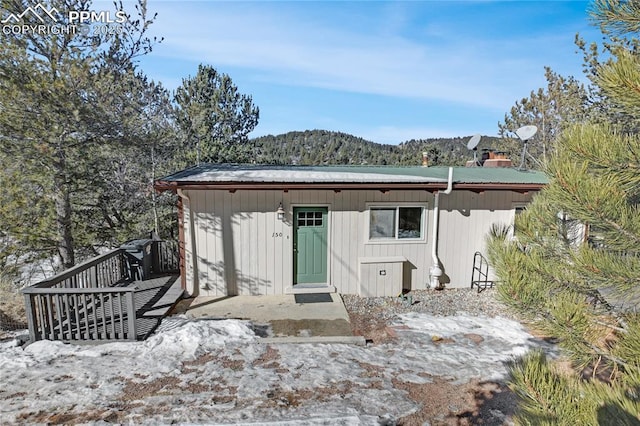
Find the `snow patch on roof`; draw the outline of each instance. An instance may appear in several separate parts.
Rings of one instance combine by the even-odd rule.
[[[300,184],[376,184],[380,183],[403,184],[447,184],[449,167],[385,166],[298,166],[206,164],[180,171],[159,180],[159,182],[228,184],[239,183],[272,184],[276,183],[287,184],[295,183]],[[461,183],[483,185],[491,184],[518,185],[526,184],[543,186],[548,183],[548,179],[543,172],[529,171],[522,171],[511,168],[453,167],[453,182],[457,184]]]
[[[302,170],[262,169],[254,170],[216,170],[206,171],[190,176],[187,180],[197,182],[287,182],[298,183],[321,182],[333,183],[337,182],[346,183],[388,183],[395,182],[399,183],[412,182],[421,183],[446,182],[446,179],[419,176],[375,173],[361,173],[337,171]]]

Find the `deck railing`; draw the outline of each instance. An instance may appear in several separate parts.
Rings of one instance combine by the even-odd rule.
[[[31,342],[44,339],[70,341],[83,340],[137,340],[135,295],[136,288],[134,284],[134,268],[129,261],[132,255],[122,248],[118,248],[74,267],[59,274],[22,290],[25,300],[26,310]],[[171,244],[164,241],[152,241],[151,246],[152,265],[150,273],[158,274],[177,271],[177,253],[170,253],[174,248]]]
[[[167,241],[164,240],[160,241],[154,241],[152,246],[153,264],[153,270],[157,273],[164,273],[177,272],[179,269],[179,253],[177,241]]]

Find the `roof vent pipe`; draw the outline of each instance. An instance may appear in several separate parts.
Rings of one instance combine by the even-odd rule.
[[[430,277],[429,288],[434,289],[441,288],[440,277],[444,274],[440,266],[440,261],[437,254],[438,233],[439,211],[439,199],[440,193],[436,192],[434,196],[434,213],[432,239],[432,265],[430,268],[429,273]],[[447,195],[452,192],[453,176],[453,167],[449,167],[447,188],[443,193]]]

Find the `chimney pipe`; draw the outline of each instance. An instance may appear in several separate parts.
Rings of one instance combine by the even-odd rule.
[[[422,166],[424,167],[428,167],[428,153],[426,152],[422,152]]]

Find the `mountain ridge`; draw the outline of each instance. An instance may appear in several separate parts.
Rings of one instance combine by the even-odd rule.
[[[254,159],[257,163],[267,164],[334,165],[420,165],[422,161],[422,153],[426,151],[429,165],[449,165],[454,166],[463,165],[469,160],[473,159],[473,152],[467,149],[466,145],[471,136],[444,138],[412,139],[396,145],[376,143],[344,132],[315,129],[314,130],[292,131],[277,135],[265,135],[250,139],[249,143],[252,147]],[[489,136],[482,136],[478,149],[478,157],[484,148],[509,152],[512,158],[518,147],[510,140]]]

